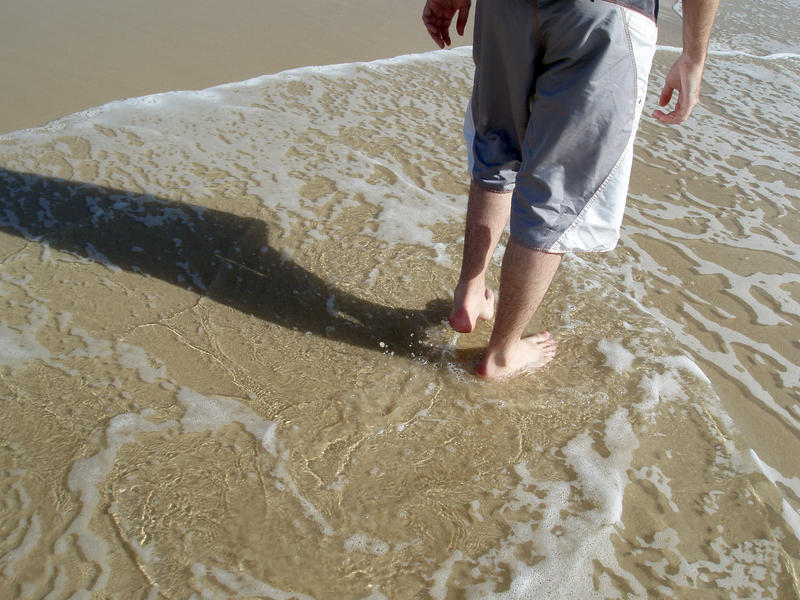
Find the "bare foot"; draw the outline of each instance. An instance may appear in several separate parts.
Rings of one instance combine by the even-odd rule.
[[[505,353],[496,352],[491,354],[487,353],[475,372],[481,377],[488,379],[496,379],[510,376],[520,371],[530,371],[541,367],[552,361],[556,353],[556,343],[548,332],[543,332],[522,339],[509,351]]]
[[[468,297],[456,290],[453,309],[450,316],[449,321],[450,326],[456,331],[463,333],[468,333],[472,332],[478,319],[487,320],[492,320],[494,313],[494,295],[492,291],[486,288],[483,297],[476,294],[472,297]]]

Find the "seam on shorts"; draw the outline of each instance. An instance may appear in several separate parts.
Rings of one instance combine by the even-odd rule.
[[[585,214],[593,205],[599,196],[611,181],[618,170],[624,156],[625,152],[623,151],[609,174],[592,195],[586,203],[583,208],[573,220],[572,222],[553,243],[553,245],[560,244],[565,236],[576,228]]]
[[[630,10],[638,13],[646,17],[655,23],[656,21],[652,14],[649,13],[636,6],[630,4],[621,0],[603,0],[605,1],[626,8]]]
[[[554,246],[560,244],[564,237],[578,226],[581,220],[596,201],[599,196],[613,178],[617,171],[625,155],[630,140],[629,140],[609,174],[591,196],[582,209],[571,223],[553,243]],[[635,116],[637,108],[638,84],[638,77],[635,56],[630,35],[627,16],[625,13],[625,7],[616,3],[620,12],[624,23],[625,38],[633,69],[633,104],[634,110],[632,116]],[[632,136],[636,133],[634,129]]]

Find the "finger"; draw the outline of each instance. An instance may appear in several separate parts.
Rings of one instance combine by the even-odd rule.
[[[466,26],[468,20],[469,10],[469,6],[459,9],[457,21],[456,25],[456,29],[459,35],[463,36]]]
[[[430,19],[426,19],[426,15],[423,15],[423,21],[429,34],[432,39],[440,48],[444,48],[444,43],[439,29]]]
[[[695,107],[699,102],[699,93],[696,92],[693,86],[686,84],[683,89],[686,90],[679,95],[675,110],[682,118],[682,122],[687,120],[693,111]]]
[[[686,92],[680,93],[674,110],[675,116],[679,123],[683,123],[688,119],[699,100],[699,97],[691,93],[691,86],[686,86]]]
[[[651,115],[655,118],[660,122],[669,125],[678,124],[674,117],[673,112],[667,113],[660,110],[655,110]]]
[[[450,36],[449,31],[450,22],[448,21],[446,25],[442,25],[440,29],[441,29],[441,35],[442,39],[447,46],[451,46],[451,40]]]
[[[430,31],[429,32],[430,36],[440,49],[444,49],[445,45],[445,44],[441,38],[441,36]]]
[[[438,37],[431,33],[431,37],[440,49],[444,49],[445,48],[445,44],[440,37]]]
[[[655,110],[652,114],[656,119],[665,124],[674,125],[678,125],[683,123],[687,120],[689,115],[683,108],[678,108],[676,105],[676,108],[668,113],[666,113],[660,110]]]
[[[681,124],[685,122],[688,118],[690,111],[684,106],[679,103],[671,113],[674,119],[676,124]]]
[[[428,28],[430,29],[428,31],[431,38],[437,45],[440,49],[444,48],[444,44],[441,38],[441,36],[432,29]]]
[[[659,106],[663,107],[668,105],[672,98],[673,94],[675,90],[672,86],[665,86],[662,90],[659,99]]]

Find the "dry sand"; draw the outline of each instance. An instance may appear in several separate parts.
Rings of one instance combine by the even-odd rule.
[[[0,133],[42,125],[61,116],[118,99],[174,90],[199,89],[302,66],[364,61],[436,49],[420,22],[423,0],[304,0],[295,3],[284,0],[242,0],[233,4],[223,0],[139,0],[132,2],[121,0],[27,0],[23,3],[0,0],[3,4],[0,26],[0,76],[3,92],[0,96]],[[672,32],[664,43],[675,44],[674,26],[678,18],[665,6],[661,22],[662,31]],[[454,45],[471,45],[471,25],[466,36],[454,40]]]

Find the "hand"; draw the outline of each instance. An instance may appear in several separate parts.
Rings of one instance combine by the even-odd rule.
[[[422,19],[432,39],[442,49],[451,44],[449,29],[453,16],[458,13],[456,28],[458,34],[463,36],[467,21],[472,0],[427,0],[423,12]]]
[[[703,69],[703,62],[693,61],[683,53],[675,62],[668,73],[659,100],[659,106],[666,107],[670,102],[674,92],[678,92],[677,101],[674,108],[668,114],[661,110],[655,110],[652,115],[661,122],[667,124],[681,124],[687,120],[695,106],[699,101]]]

